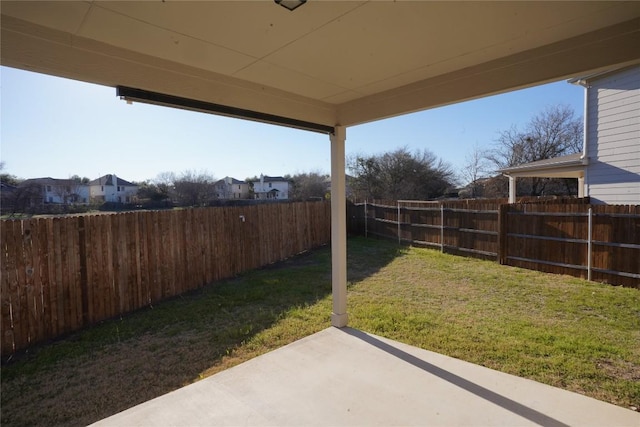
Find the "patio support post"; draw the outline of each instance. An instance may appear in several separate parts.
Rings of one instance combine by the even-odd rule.
[[[584,186],[585,180],[584,176],[582,176],[578,178],[578,197],[580,198],[584,198]]]
[[[347,326],[347,277],[346,270],[347,258],[346,237],[347,233],[346,220],[345,160],[345,151],[346,129],[342,126],[336,126],[334,133],[330,135],[331,145],[331,242],[332,264],[332,287],[333,309],[331,317],[332,326],[341,328]]]
[[[516,202],[516,178],[513,176],[509,176],[509,197],[508,202],[511,204]]]

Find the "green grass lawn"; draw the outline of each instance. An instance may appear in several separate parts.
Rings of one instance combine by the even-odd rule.
[[[348,303],[351,327],[604,400],[625,407],[640,407],[640,291],[503,266],[492,262],[446,255],[430,249],[399,247],[394,242],[357,238],[349,240],[349,284]],[[330,325],[331,297],[329,248],[323,248],[278,264],[211,285],[196,292],[158,304],[125,317],[112,320],[19,355],[2,365],[1,425],[74,425],[90,423],[205,377],[323,329]]]

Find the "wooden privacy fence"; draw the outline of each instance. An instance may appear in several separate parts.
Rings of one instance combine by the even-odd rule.
[[[439,248],[444,252],[471,255],[483,258],[498,259],[499,207],[507,200],[497,199],[482,201],[425,202],[421,201],[380,201],[352,205],[350,215],[352,223],[367,235],[396,238],[399,243],[403,242]]]
[[[501,238],[500,263],[554,273],[574,275],[585,279],[632,287],[640,288],[640,206],[608,205],[548,205],[523,204],[519,205],[502,205],[501,210]]]
[[[439,248],[444,252],[495,260],[503,264],[556,273],[567,274],[602,282],[640,288],[640,206],[588,205],[588,199],[566,199],[537,202],[533,201],[509,205],[505,199],[490,200],[469,200],[445,202],[381,201],[351,205],[349,214],[352,231],[396,239],[403,242]]]
[[[1,306],[2,355],[7,355],[37,342],[53,338],[99,321],[129,312],[167,298],[201,287],[206,284],[284,259],[330,241],[330,204],[322,202],[303,202],[286,204],[267,204],[254,206],[155,211],[5,221],[1,222],[2,249]]]

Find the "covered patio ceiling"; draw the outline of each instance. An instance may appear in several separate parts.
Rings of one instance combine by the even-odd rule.
[[[252,1],[94,1],[1,1],[1,64],[8,66],[110,86],[125,86],[333,127],[353,125],[592,72],[640,59],[640,2],[591,1],[563,2],[480,2],[334,1],[310,0],[292,13],[270,0]]]

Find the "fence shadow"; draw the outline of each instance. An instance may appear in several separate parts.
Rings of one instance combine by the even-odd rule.
[[[105,321],[48,344],[33,347],[2,367],[2,425],[29,425],[88,424],[181,387],[196,380],[327,327],[330,315],[331,273],[330,248],[326,246],[249,272],[232,279],[223,280],[122,317]],[[392,242],[352,237],[348,242],[349,281],[358,281],[378,271],[404,251]],[[309,318],[305,317],[306,310],[316,311]],[[317,320],[321,310],[326,321]],[[23,399],[26,392],[30,399]]]
[[[395,346],[382,341],[364,332],[350,328],[344,328],[343,332],[359,339],[399,359],[466,391],[476,396],[541,426],[569,427],[568,425],[543,413],[484,387],[452,372],[435,365],[425,360],[408,353]]]

